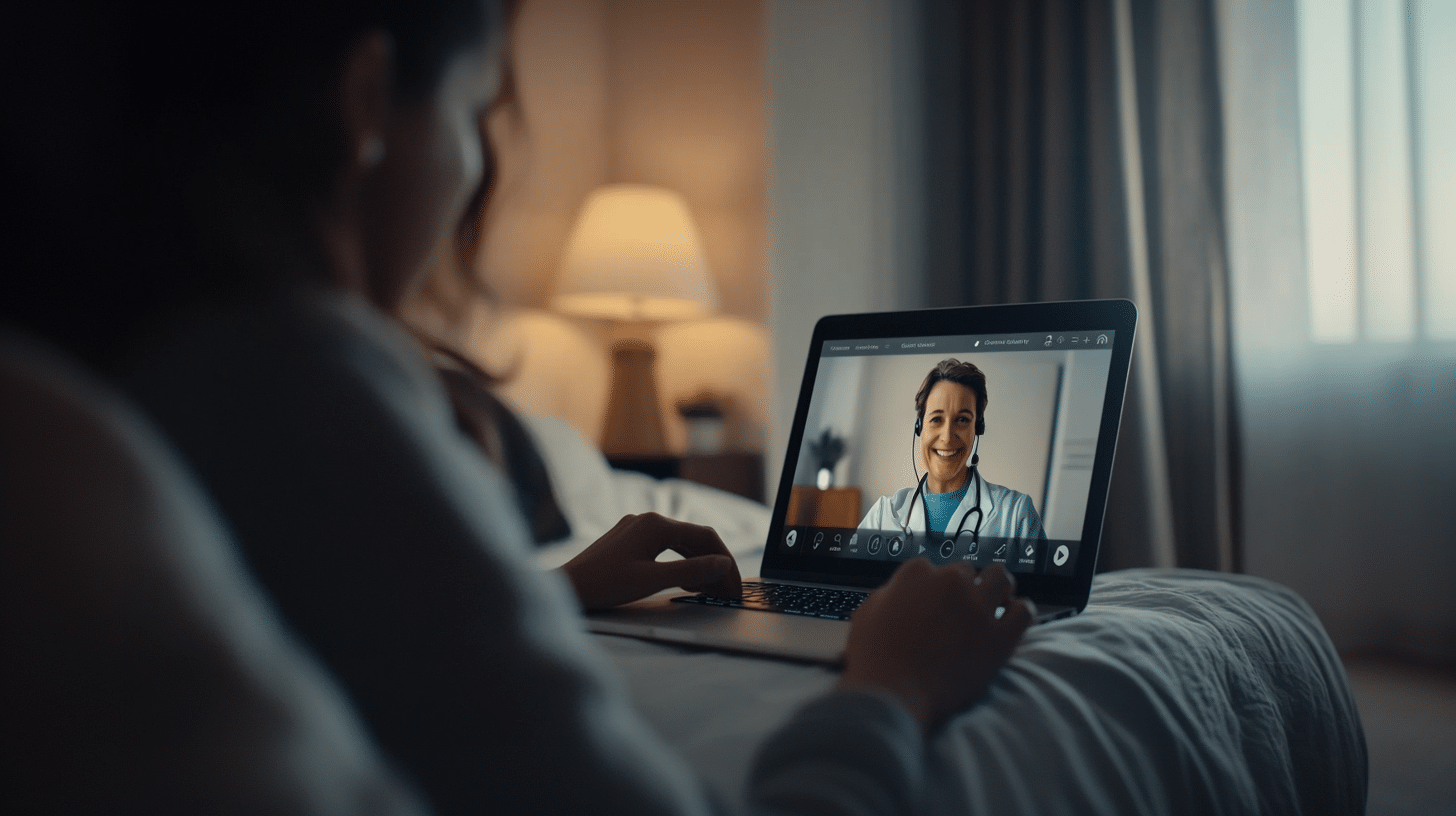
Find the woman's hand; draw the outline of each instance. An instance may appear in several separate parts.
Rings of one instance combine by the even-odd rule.
[[[998,564],[979,572],[965,563],[936,568],[921,558],[903,564],[886,584],[866,599],[853,616],[840,688],[876,687],[890,691],[902,699],[927,735],[949,717],[982,697],[1033,619],[1030,602],[1014,598],[1015,580]],[[994,610],[1005,608],[999,620]]]
[[[573,585],[584,610],[606,609],[645,597],[664,589],[679,587],[691,592],[706,592],[722,597],[735,598],[741,596],[741,579],[736,563],[714,530],[708,527],[673,520],[654,513],[625,516],[616,526],[561,568]],[[657,557],[668,549],[682,555],[684,560],[656,561]]]

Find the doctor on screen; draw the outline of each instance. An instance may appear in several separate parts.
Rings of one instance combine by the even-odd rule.
[[[979,474],[977,447],[986,426],[984,413],[988,400],[985,374],[974,365],[948,358],[934,366],[915,395],[916,420],[914,430],[926,471],[915,486],[902,488],[892,495],[879,498],[860,523],[861,528],[904,531],[908,539],[925,535],[927,529],[939,535],[930,536],[935,540],[950,539],[965,543],[967,533],[974,547],[983,536],[1002,542],[1007,539],[1046,541],[1044,527],[1029,495],[987,481]]]

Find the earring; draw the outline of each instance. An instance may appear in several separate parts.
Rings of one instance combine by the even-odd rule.
[[[386,151],[385,142],[378,134],[367,137],[360,145],[358,151],[358,160],[361,166],[368,168],[376,167],[383,159]]]

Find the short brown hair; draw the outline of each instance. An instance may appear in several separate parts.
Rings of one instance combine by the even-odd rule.
[[[984,413],[988,400],[985,374],[973,364],[960,361],[954,358],[948,358],[939,362],[929,373],[916,393],[914,402],[917,418],[917,433],[923,420],[929,394],[937,382],[948,381],[965,386],[973,392],[976,398],[976,434],[983,434],[985,428]]]

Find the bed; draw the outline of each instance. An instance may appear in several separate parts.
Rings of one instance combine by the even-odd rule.
[[[17,457],[6,475],[13,486],[55,491],[5,508],[51,546],[7,550],[7,575],[26,577],[5,597],[22,634],[5,640],[25,685],[2,732],[24,771],[7,801],[36,802],[35,812],[97,809],[152,811],[158,794],[207,810],[226,803],[284,802],[306,811],[373,802],[379,812],[418,812],[323,673],[285,635],[222,547],[197,492],[178,487],[181,471],[129,413],[84,392],[75,400],[137,438],[130,458],[78,429],[76,417],[42,402],[8,424]],[[984,701],[951,720],[931,741],[926,768],[929,812],[1021,814],[1363,813],[1368,774],[1363,733],[1342,667],[1308,605],[1287,589],[1253,577],[1170,570],[1138,570],[1101,576],[1085,615],[1032,629]],[[593,640],[618,667],[644,719],[727,801],[738,797],[757,745],[799,706],[837,682],[831,669],[598,635]],[[564,422],[536,416],[527,420],[574,534],[538,551],[542,566],[561,564],[627,513],[652,510],[716,527],[749,575],[767,533],[770,512],[762,505],[695,484],[612,471],[594,448]],[[82,497],[81,507],[129,507],[129,514],[53,512]],[[89,462],[93,454],[152,465],[157,473]],[[178,665],[211,666],[217,671],[171,673]],[[126,538],[120,550],[96,531]]]
[[[1255,577],[1192,570],[1127,570],[1098,576],[1085,614],[1032,629],[983,702],[950,721],[932,740],[929,810],[940,813],[1050,814],[1364,813],[1368,764],[1362,728],[1342,665],[1312,610],[1291,590]],[[619,666],[644,717],[727,799],[738,797],[757,744],[799,705],[834,685],[837,675],[827,668],[598,635],[595,639]],[[547,416],[527,418],[574,535],[540,549],[539,563],[558,567],[625,514],[652,511],[717,528],[745,575],[755,575],[769,522],[768,507],[704,486],[610,470],[602,456],[570,426]]]

